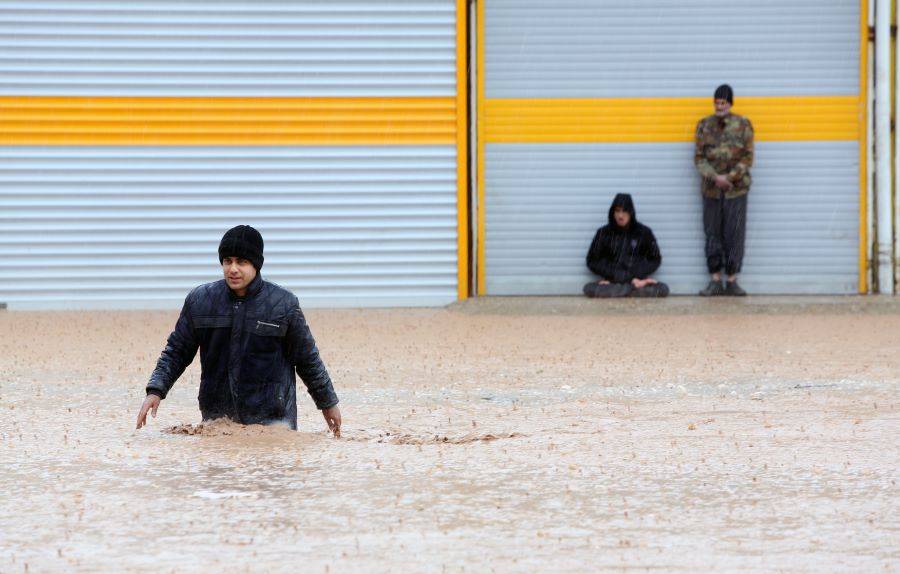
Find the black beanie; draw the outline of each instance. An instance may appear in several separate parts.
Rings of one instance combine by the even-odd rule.
[[[733,90],[729,84],[723,84],[718,87],[715,91],[714,95],[714,99],[719,99],[726,100],[729,104],[733,104],[734,97]]]
[[[225,257],[236,257],[249,260],[259,272],[264,261],[263,253],[264,243],[261,234],[251,226],[245,225],[239,225],[228,230],[223,236],[218,249],[220,264]]]

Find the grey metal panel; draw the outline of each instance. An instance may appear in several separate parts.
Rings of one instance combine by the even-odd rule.
[[[730,0],[722,3],[705,0],[491,0],[485,3],[485,85],[487,98],[638,97],[710,96],[715,86],[729,81],[738,95],[766,96],[819,94],[850,95],[858,94],[859,38],[859,0]]]
[[[593,277],[585,267],[585,256],[596,228],[606,223],[609,204],[617,192],[629,192],[635,197],[638,219],[653,228],[662,249],[663,263],[657,277],[669,283],[675,293],[696,293],[706,280],[699,179],[692,164],[692,144],[491,144],[486,146],[486,265],[487,295],[579,294],[583,284]],[[756,148],[756,163],[748,210],[747,251],[741,282],[753,293],[855,293],[857,288],[859,235],[858,150],[856,142],[759,142]]]
[[[354,306],[377,305],[441,305],[457,300],[456,148],[452,146],[296,147],[50,147],[0,147],[0,251],[4,257],[4,277],[0,285],[0,300],[12,308],[177,307],[192,286],[219,278],[216,250],[223,231],[243,222],[258,227],[266,240],[264,276],[294,291],[305,305]]]
[[[223,1],[211,2],[91,0],[39,1],[0,1],[0,95],[199,96],[449,96],[455,94],[455,3],[451,0],[407,0]]]

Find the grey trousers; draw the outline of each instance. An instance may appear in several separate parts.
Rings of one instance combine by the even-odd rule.
[[[635,289],[631,284],[625,283],[612,283],[605,285],[600,285],[597,281],[586,283],[582,290],[586,296],[590,298],[600,298],[643,297],[647,298],[666,297],[669,293],[669,289],[667,285],[663,283],[658,283],[646,286],[640,289]]]
[[[710,274],[721,272],[724,268],[726,275],[735,275],[741,271],[744,254],[747,208],[747,194],[732,199],[703,197],[703,216],[704,230],[706,238],[705,249],[708,270]]]

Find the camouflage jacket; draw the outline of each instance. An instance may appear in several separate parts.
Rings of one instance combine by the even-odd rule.
[[[730,114],[724,118],[711,115],[704,118],[697,124],[694,162],[702,178],[701,188],[704,195],[711,198],[719,198],[722,192],[714,184],[715,175],[726,175],[733,185],[733,189],[725,193],[725,197],[729,199],[747,194],[751,184],[750,168],[753,162],[753,129],[749,120],[739,115]]]

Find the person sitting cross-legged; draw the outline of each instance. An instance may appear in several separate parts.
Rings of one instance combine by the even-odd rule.
[[[633,201],[630,195],[620,193],[615,197],[609,210],[608,224],[597,230],[586,258],[587,267],[601,278],[588,283],[582,288],[585,295],[592,298],[632,297],[666,297],[669,292],[668,286],[650,277],[660,266],[662,259],[655,237],[650,228],[637,221]]]

